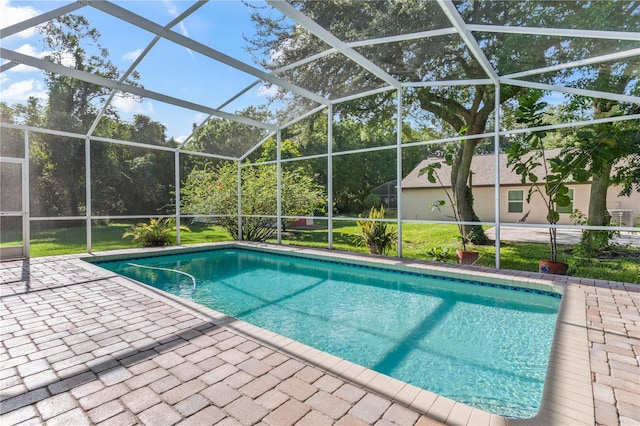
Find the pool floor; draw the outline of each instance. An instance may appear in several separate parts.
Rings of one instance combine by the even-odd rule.
[[[2,412],[0,424],[59,422],[70,424],[128,424],[160,421],[189,424],[199,421],[241,423],[251,416],[270,424],[292,424],[381,423],[410,425],[453,424],[523,424],[461,405],[441,397],[411,392],[411,386],[396,387],[396,383],[363,371],[354,371],[346,363],[315,353],[304,346],[208,310],[185,304],[81,261],[83,255],[40,258],[0,263],[2,346]],[[568,304],[562,314],[541,414],[529,424],[637,424],[640,420],[638,405],[638,384],[632,379],[639,370],[637,349],[640,336],[640,294],[636,285],[557,276],[556,283],[565,285]],[[554,277],[467,267],[475,274],[551,282]],[[232,401],[217,398],[230,388],[240,395]],[[257,360],[268,364],[267,372],[251,367]],[[150,250],[129,250],[121,254],[130,256]]]

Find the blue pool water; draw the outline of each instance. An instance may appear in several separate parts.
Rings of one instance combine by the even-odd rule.
[[[219,249],[210,251],[97,263],[103,267],[216,310],[430,391],[490,412],[511,417],[532,417],[539,408],[560,299],[558,294],[540,292],[534,293],[458,280],[446,280],[419,274],[405,273],[244,249]]]

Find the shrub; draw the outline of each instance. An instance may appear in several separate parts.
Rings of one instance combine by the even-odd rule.
[[[382,200],[381,199],[378,195],[371,193],[367,195],[363,201],[363,204],[366,210],[370,210],[373,206],[374,207],[378,206],[382,204]]]
[[[372,206],[369,215],[369,220],[358,220],[356,223],[361,233],[354,235],[356,244],[367,247],[372,254],[385,254],[397,244],[397,232],[395,228],[390,226],[385,222],[378,220],[384,218],[384,208],[382,205],[379,210]]]
[[[204,215],[220,215],[217,219],[217,223],[226,229],[232,238],[250,241],[266,241],[277,233],[276,223],[277,207],[277,167],[273,164],[248,167],[243,167],[241,179],[241,211],[243,215],[240,229],[238,229],[238,181],[237,164],[226,163],[213,170],[206,169],[194,169],[188,176],[181,192],[183,214]],[[314,182],[314,177],[301,167],[289,168],[282,168],[281,181],[281,206],[282,216],[310,216],[315,211],[324,211],[326,204],[326,196],[322,187]]]
[[[153,218],[147,223],[140,223],[132,227],[124,233],[122,238],[133,237],[133,239],[139,246],[144,247],[167,246],[175,244],[174,234],[175,228],[175,219],[171,218]],[[180,229],[187,232],[191,232],[188,227],[181,225]]]
[[[426,253],[429,259],[433,261],[442,262],[446,262],[453,257],[453,252],[449,248],[437,247],[432,247]]]

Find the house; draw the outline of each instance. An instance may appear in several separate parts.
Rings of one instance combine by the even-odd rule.
[[[420,162],[402,181],[402,196],[403,218],[408,219],[435,220],[454,220],[451,206],[446,195],[439,182],[433,183],[429,182],[426,174],[419,176],[419,171],[432,162],[441,162],[442,166],[436,173],[450,194],[450,176],[451,168],[440,158],[429,158]],[[520,176],[507,167],[507,154],[499,154],[500,191],[500,223],[548,223],[546,219],[546,208],[538,193],[533,194],[529,204],[526,200],[530,185],[522,185]],[[474,202],[474,209],[481,221],[494,222],[495,189],[494,154],[474,156],[471,167]],[[633,226],[640,223],[640,193],[634,191],[630,197],[619,197],[621,187],[612,187],[608,189],[607,206],[612,217],[612,223],[623,226]],[[581,183],[571,182],[567,184],[572,202],[570,206],[558,209],[560,213],[560,224],[572,224],[570,213],[576,208],[586,215],[588,211],[591,182]],[[438,210],[430,207],[433,202],[444,199],[447,203]],[[560,150],[550,150],[546,153],[549,158],[557,154]]]

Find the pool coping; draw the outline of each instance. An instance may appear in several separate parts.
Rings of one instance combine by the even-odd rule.
[[[366,266],[380,267],[425,274],[433,274],[474,281],[481,280],[487,282],[553,292],[563,294],[553,339],[540,409],[535,417],[528,419],[513,419],[486,412],[398,380],[267,330],[234,318],[198,304],[125,277],[127,282],[183,308],[188,308],[196,314],[247,337],[333,375],[446,424],[453,425],[487,424],[496,425],[573,424],[594,424],[595,420],[586,314],[585,296],[582,290],[567,283],[561,278],[550,275],[532,274],[523,277],[522,272],[461,265],[441,264],[413,259],[383,257],[343,251],[249,242],[222,242],[153,249],[130,249],[90,254],[79,257],[89,263],[106,260],[116,260],[131,257],[147,257],[225,248],[247,248],[318,259],[354,263]]]

